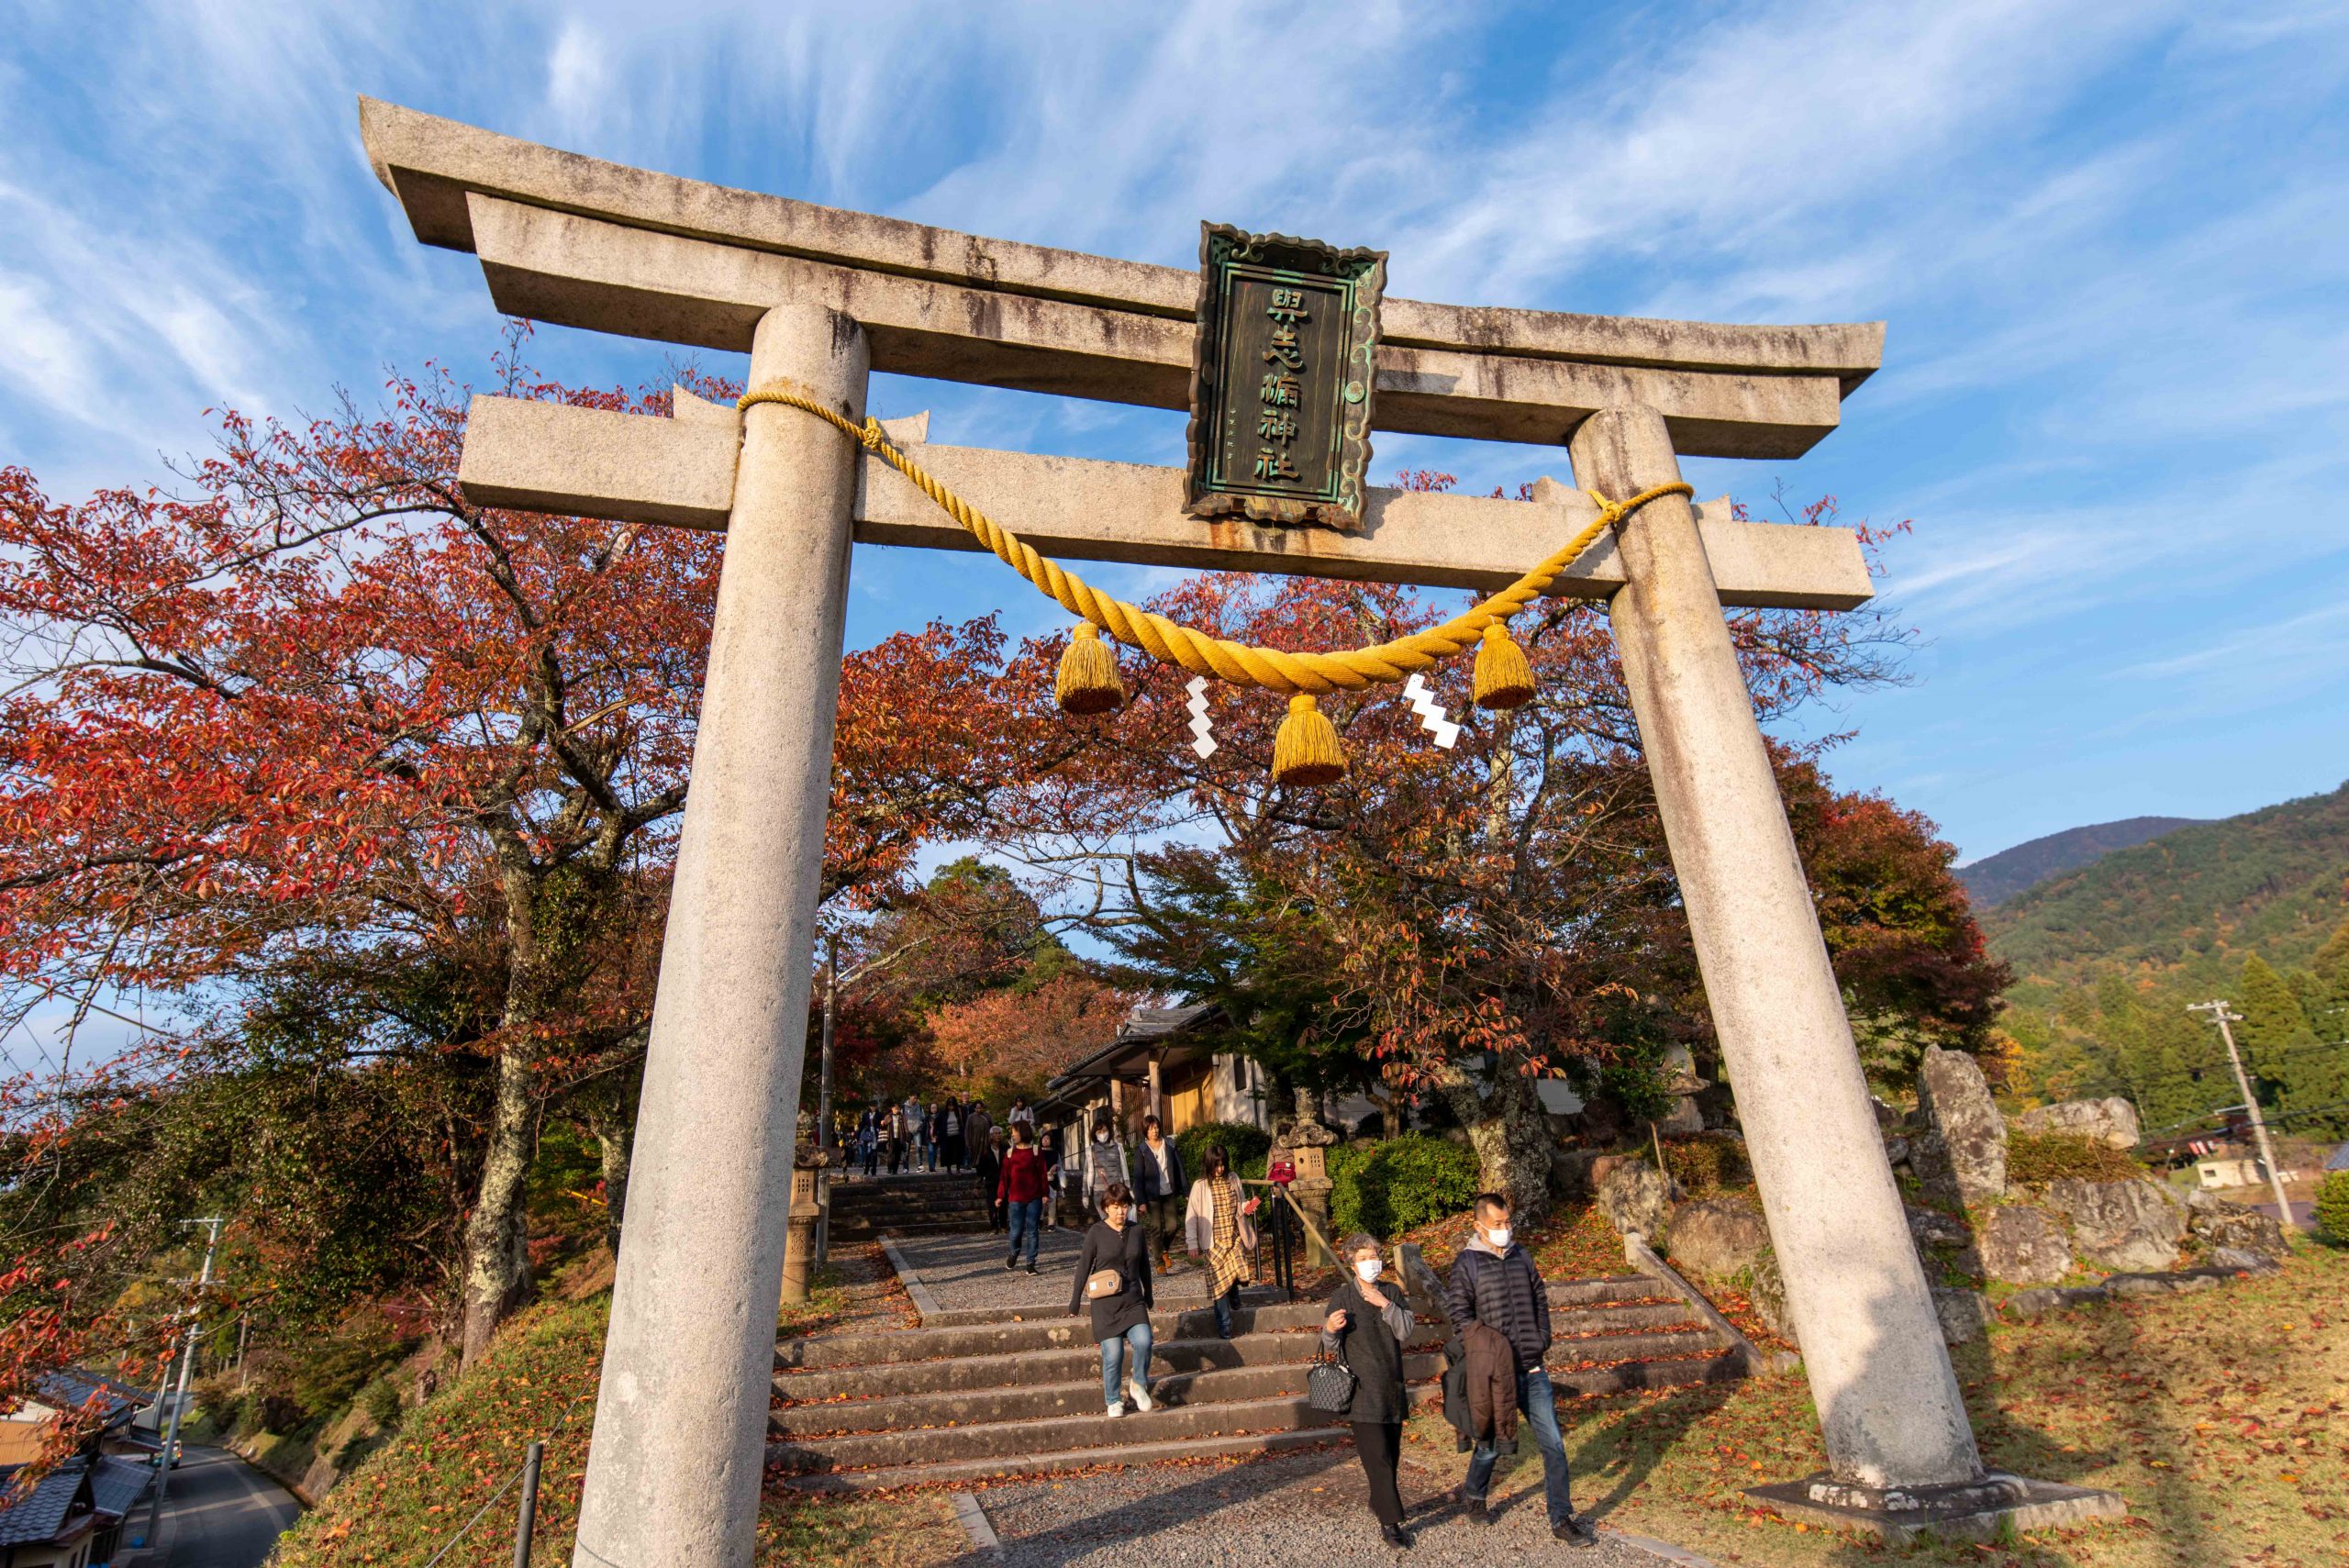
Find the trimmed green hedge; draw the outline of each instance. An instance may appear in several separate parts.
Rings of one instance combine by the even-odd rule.
[[[1332,1184],[1330,1216],[1333,1245],[1356,1229],[1386,1239],[1466,1209],[1478,1189],[1479,1161],[1471,1150],[1441,1138],[1414,1133],[1365,1147],[1342,1146],[1328,1150],[1326,1166]]]
[[[1210,1145],[1222,1144],[1236,1173],[1244,1177],[1260,1178],[1264,1176],[1271,1136],[1264,1130],[1247,1124],[1207,1123],[1186,1129],[1174,1139],[1188,1182],[1196,1182],[1205,1174],[1205,1155]]]
[[[2321,1231],[2333,1241],[2349,1244],[2349,1170],[2328,1173],[2320,1184],[2314,1204],[2315,1218]]]

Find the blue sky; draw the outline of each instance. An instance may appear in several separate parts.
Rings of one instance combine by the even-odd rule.
[[[1968,857],[2075,824],[2145,813],[2213,817],[2337,785],[2349,773],[2349,11],[2333,3],[1501,6],[648,6],[18,5],[0,53],[0,461],[27,463],[59,495],[159,476],[162,457],[203,447],[209,406],[292,416],[433,358],[477,374],[497,332],[473,260],[420,247],[360,155],[353,98],[362,92],[616,161],[974,231],[1190,267],[1201,217],[1389,249],[1394,293],[1424,299],[1741,321],[1888,320],[1887,367],[1845,403],[1845,427],[1798,463],[1691,462],[1701,494],[1838,495],[1849,518],[1916,520],[1888,555],[1887,596],[1925,636],[1907,687],[1861,695],[1821,724],[1857,729],[1831,770],[1931,814]],[[1181,416],[884,378],[878,413],[933,409],[935,439],[1179,462]],[[861,550],[852,638],[1001,606],[1015,631],[1059,619],[1009,579],[909,551]],[[1484,487],[1564,471],[1558,452],[1387,436],[1377,467],[1442,466]],[[637,384],[662,377],[671,350],[550,328],[533,345],[540,368],[568,378]]]

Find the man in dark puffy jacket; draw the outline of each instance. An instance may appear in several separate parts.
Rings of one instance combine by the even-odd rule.
[[[1516,1403],[1524,1427],[1531,1429],[1542,1456],[1548,1518],[1554,1538],[1581,1549],[1597,1545],[1596,1533],[1572,1512],[1569,1467],[1543,1358],[1553,1338],[1546,1288],[1531,1260],[1511,1236],[1508,1198],[1497,1193],[1486,1193],[1474,1202],[1474,1234],[1454,1261],[1446,1290],[1446,1307],[1454,1333],[1465,1335],[1471,1324],[1484,1324],[1507,1340],[1515,1359]],[[1477,1441],[1459,1496],[1467,1515],[1481,1523],[1491,1523],[1486,1496],[1498,1454],[1490,1438]]]

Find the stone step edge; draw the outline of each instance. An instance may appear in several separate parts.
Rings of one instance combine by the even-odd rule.
[[[1171,1381],[1183,1380],[1182,1397],[1171,1400],[1154,1394],[1156,1407],[1169,1410],[1241,1406],[1305,1397],[1303,1388],[1254,1392],[1234,1396],[1191,1397],[1191,1381],[1218,1375],[1235,1382],[1241,1376],[1296,1373],[1308,1362],[1265,1362],[1232,1368],[1210,1368],[1192,1373],[1163,1373],[1153,1377],[1152,1391]],[[837,1439],[918,1429],[945,1430],[1016,1424],[1022,1421],[1057,1421],[1068,1418],[1068,1411],[1047,1416],[965,1420],[928,1427],[841,1428],[820,1433],[782,1433],[795,1442],[819,1443]],[[1011,1394],[1031,1397],[1052,1396],[1090,1396],[1097,1404],[1095,1410],[1074,1412],[1080,1415],[1097,1415],[1100,1384],[1097,1366],[1093,1377],[1000,1388],[902,1396],[910,1399],[944,1399],[962,1394]],[[783,1410],[837,1409],[847,1412],[874,1407],[887,1396],[793,1405],[770,1401],[770,1432],[775,1417]],[[1409,1358],[1416,1365],[1406,1385],[1418,1390],[1440,1381],[1441,1366],[1438,1357],[1423,1351]]]
[[[1624,1362],[1619,1366],[1551,1374],[1553,1387],[1564,1387],[1583,1398],[1604,1396],[1616,1393],[1744,1380],[1746,1374],[1742,1357],[1726,1349],[1700,1357]],[[964,1461],[942,1461],[932,1466],[885,1465],[819,1472],[792,1472],[797,1476],[847,1481],[896,1471],[941,1468],[969,1469],[977,1474],[1025,1474],[1082,1467],[1099,1459],[1073,1462],[1071,1454],[1130,1453],[1153,1446],[1207,1440],[1165,1439],[1116,1448],[1055,1451],[1039,1443],[1028,1460],[1009,1462],[997,1456]],[[1196,1408],[1219,1408],[1243,1421],[1254,1414],[1271,1415],[1275,1411],[1292,1424],[1302,1415],[1303,1396],[1276,1396]],[[866,1433],[827,1438],[770,1438],[766,1451],[770,1465],[778,1464],[788,1451],[805,1452],[828,1441],[857,1441],[900,1433]],[[1213,1437],[1262,1440],[1285,1433],[1344,1434],[1344,1425],[1323,1421],[1303,1426],[1268,1427],[1257,1432],[1221,1433]],[[947,1432],[996,1429],[1030,1429],[1040,1434],[1068,1423],[1066,1416],[930,1429]],[[1408,1384],[1408,1397],[1415,1408],[1441,1402],[1441,1380]],[[838,1489],[863,1489],[852,1485]]]
[[[1024,1381],[1009,1375],[1019,1365],[1034,1366],[1045,1358],[1063,1358],[1080,1368],[1094,1361],[1094,1348],[1086,1345],[956,1359],[1016,1363],[1004,1369],[1008,1380],[908,1392],[891,1388],[869,1394],[807,1399],[792,1397],[793,1385],[804,1377],[868,1370],[878,1373],[924,1362],[877,1363],[870,1368],[831,1368],[774,1375],[770,1411],[830,1405],[851,1407],[887,1400],[981,1396],[1090,1385],[1098,1380],[1076,1376]],[[1698,1360],[1727,1348],[1709,1329],[1698,1324],[1693,1331],[1615,1333],[1581,1340],[1561,1340],[1552,1346],[1553,1362],[1569,1357],[1584,1371],[1642,1362]],[[1312,1352],[1300,1347],[1298,1354],[1169,1372],[1163,1375],[1184,1377],[1277,1367],[1295,1369],[1310,1361]],[[1187,1361],[1202,1350],[1224,1342],[1207,1338],[1171,1340],[1155,1346],[1155,1355]],[[1421,1336],[1406,1342],[1405,1351],[1414,1358],[1439,1356],[1444,1342],[1441,1337]],[[1623,1353],[1572,1356],[1574,1350],[1586,1348]],[[1303,1341],[1305,1334],[1264,1337]],[[1688,1354],[1674,1354],[1685,1346]]]
[[[795,1491],[820,1495],[883,1491],[1089,1470],[1105,1466],[1129,1466],[1284,1451],[1352,1440],[1346,1429],[1325,1427],[1160,1441],[1040,1455],[1027,1461],[975,1460],[877,1468],[870,1470],[785,1474],[769,1483]]]

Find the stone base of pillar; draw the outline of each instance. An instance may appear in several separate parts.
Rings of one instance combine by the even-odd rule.
[[[818,1212],[811,1203],[803,1213],[796,1207],[789,1217],[780,1299],[785,1304],[803,1303],[808,1298],[813,1270]]]
[[[1823,1473],[1803,1480],[1751,1488],[1743,1494],[1760,1506],[1793,1521],[1872,1534],[1893,1545],[1908,1546],[1928,1532],[1939,1538],[1994,1542],[2004,1532],[2074,1527],[2094,1519],[2126,1518],[2127,1503],[2115,1493],[2040,1481],[1993,1472],[1978,1482],[1909,1488],[1876,1488],[1839,1482]]]
[[[1290,1194],[1312,1228],[1305,1241],[1307,1268],[1327,1268],[1338,1266],[1339,1262],[1321,1242],[1326,1239],[1332,1247],[1338,1244],[1337,1240],[1329,1236],[1330,1195],[1334,1185],[1328,1179],[1300,1178],[1289,1184]]]

